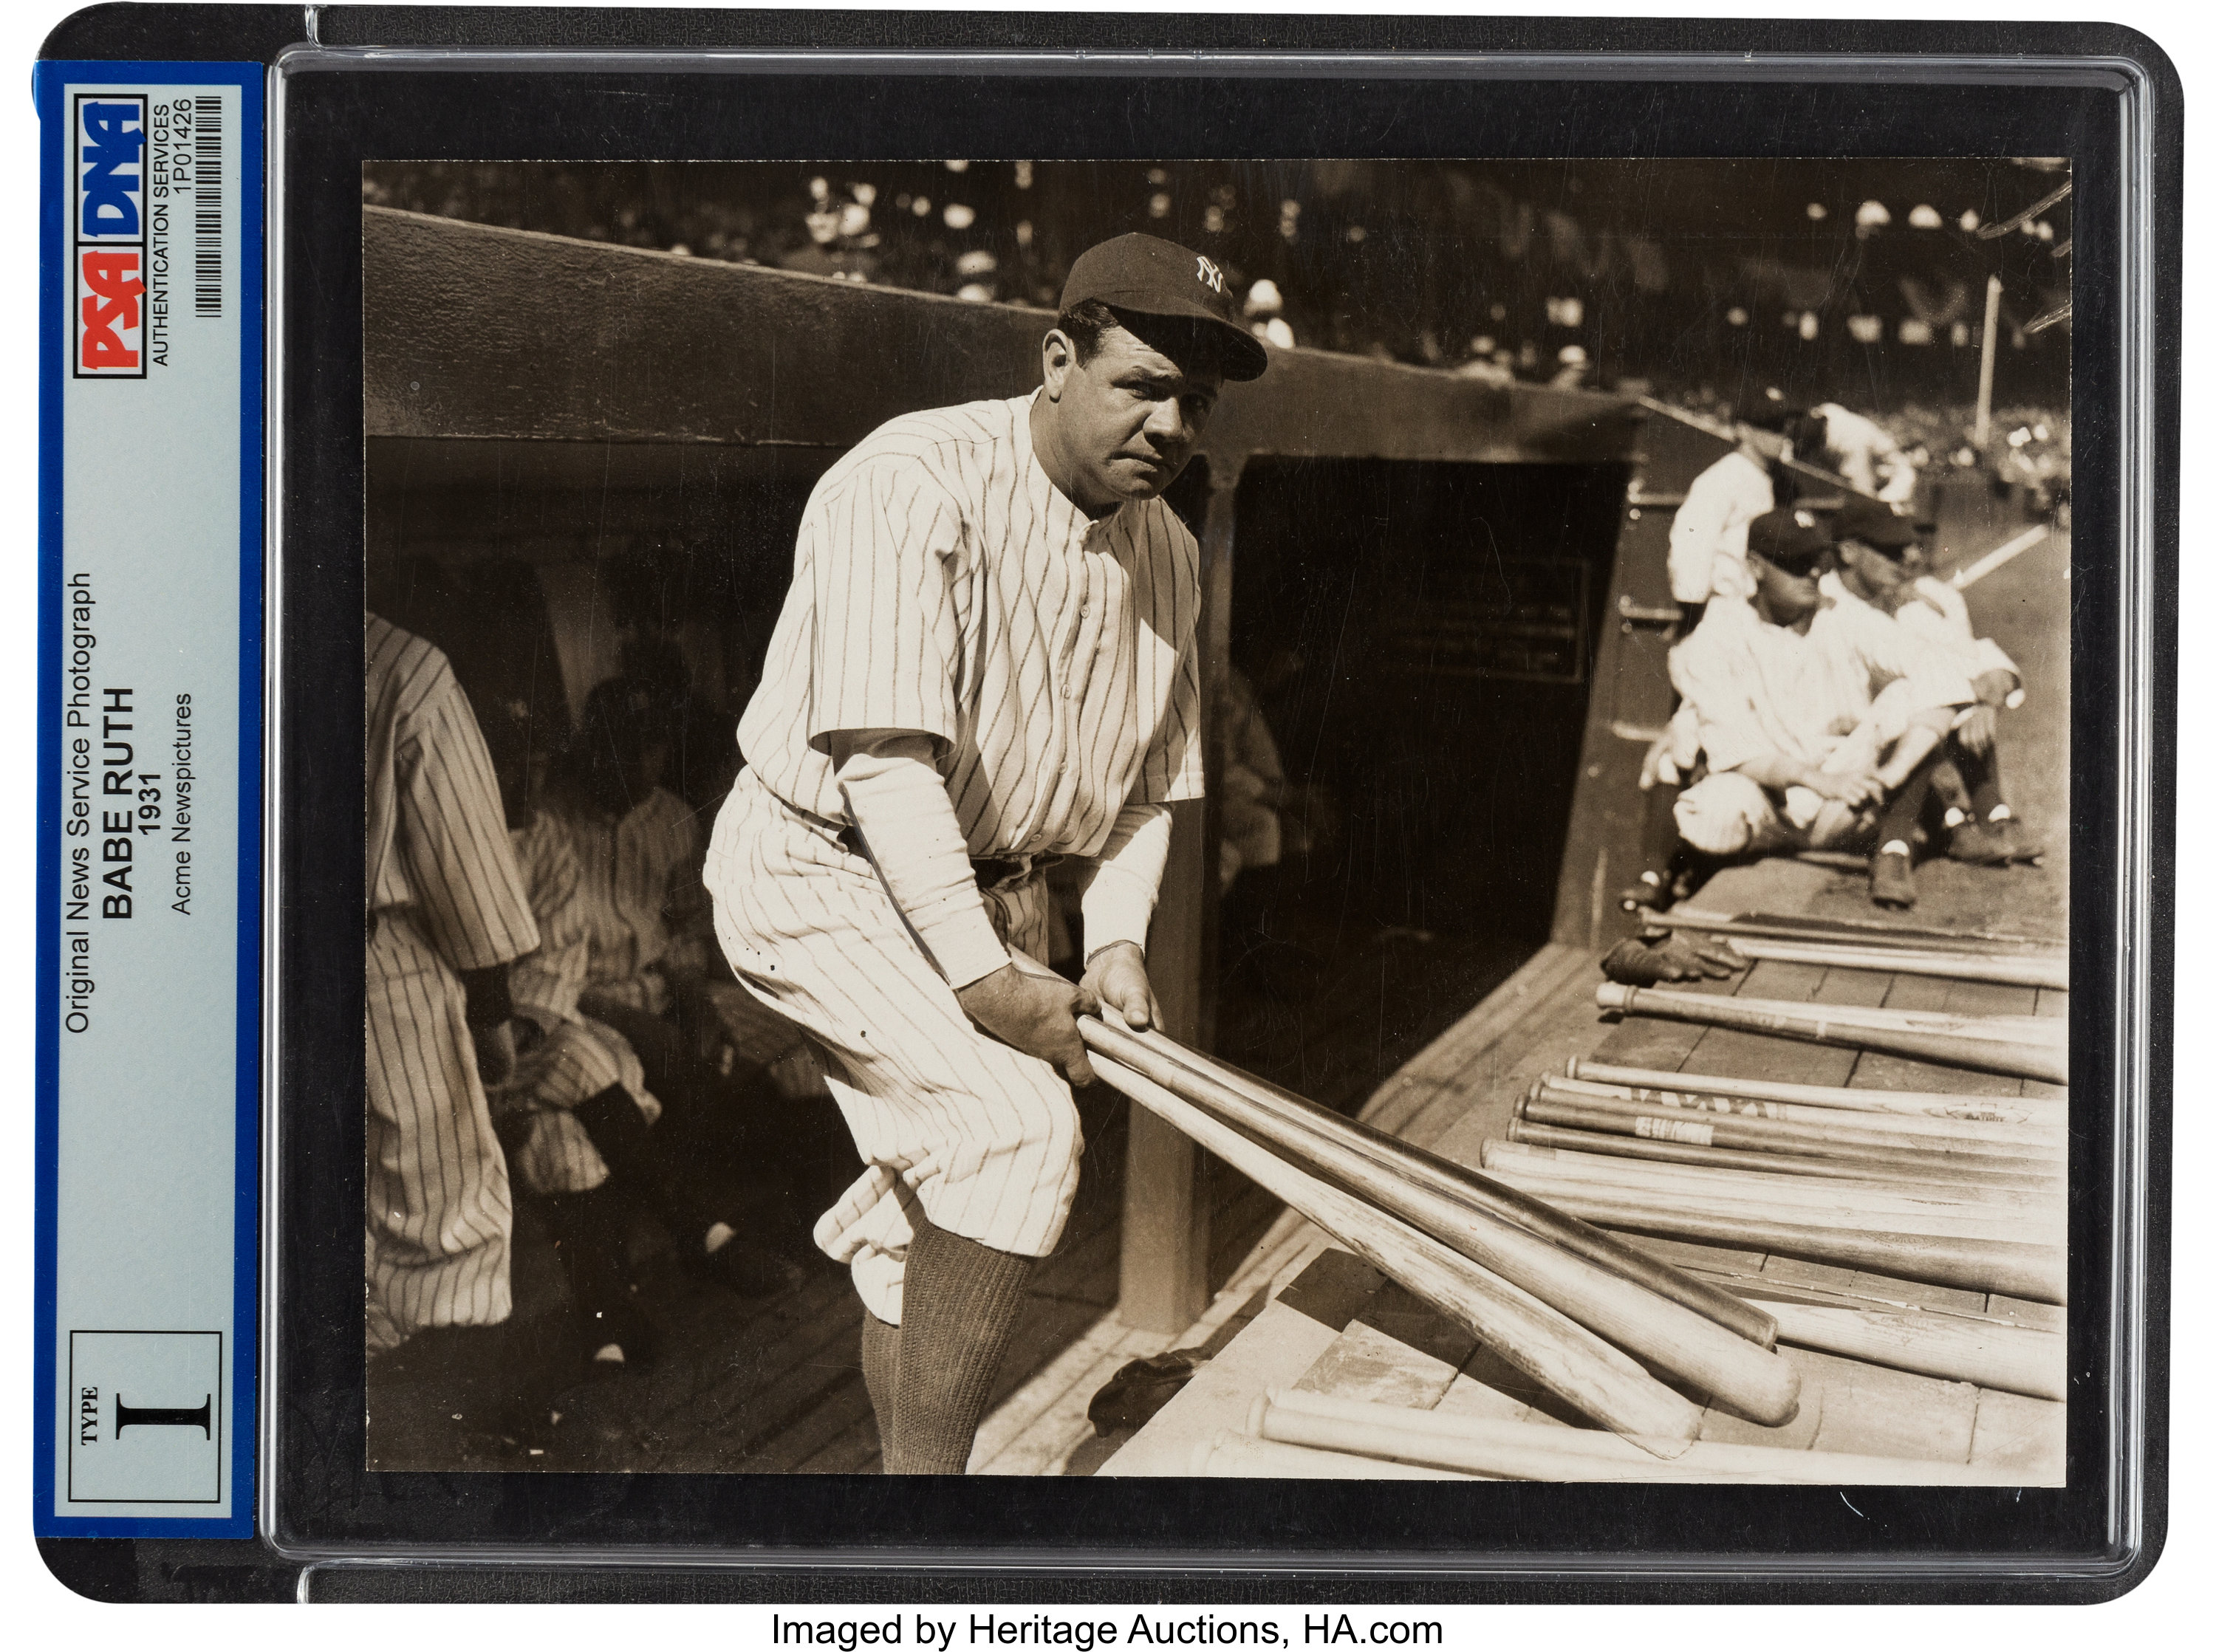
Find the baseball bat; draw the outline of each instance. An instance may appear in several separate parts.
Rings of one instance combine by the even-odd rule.
[[[1590,1226],[1466,1167],[1400,1140],[1155,1033],[1128,1035],[1181,1066],[1240,1092],[1258,1105],[1317,1130],[1350,1150],[1363,1152],[1407,1182],[1528,1231],[1565,1251],[1631,1280],[1767,1349],[1774,1339],[1774,1328],[1758,1309]]]
[[[1727,937],[1733,949],[1747,958],[1998,985],[2066,991],[2069,985],[2067,962],[2032,956],[1990,954],[1920,952],[1885,947],[1850,947],[1824,942],[1790,940],[1733,933]]]
[[[2011,1123],[2066,1122],[2067,1097],[2034,1098],[1940,1092],[1910,1092],[1803,1084],[1621,1066],[1572,1056],[1565,1065],[1568,1078],[1626,1087],[1775,1101],[1848,1111],[1874,1112]]]
[[[1717,1188],[1590,1173],[1575,1167],[1499,1162],[1494,1170],[1538,1197],[1570,1201],[1604,1201],[1620,1213],[1630,1210],[1669,1216],[1683,1212],[1823,1231],[2010,1244],[2055,1244],[2062,1236],[2060,1213],[1967,1210],[1954,1204],[1872,1199],[1837,1191],[1844,1183],[1800,1183],[1823,1190],[1820,1197],[1804,1200],[1775,1197],[1761,1188]]]
[[[1913,1031],[2015,1044],[2059,1045],[2066,1042],[2067,1025],[2061,1018],[2026,1016],[1981,1016],[1875,1006],[1832,1004],[1823,1002],[1738,998],[1711,1000],[1757,1008],[1770,1012],[1819,1016],[1844,1026]],[[1663,990],[1640,988],[1641,992]]]
[[[1300,1096],[1188,1047],[1154,1029],[1136,1034],[1089,1016],[1080,1026],[1118,1031],[1202,1077],[1236,1090],[1264,1108],[1293,1117],[1354,1149],[1369,1153],[1412,1182],[1526,1230],[1564,1250],[1715,1322],[1766,1350],[1774,1343],[1775,1326],[1763,1311],[1734,1294],[1691,1275],[1498,1182],[1326,1108]],[[1017,949],[1010,954],[1016,967],[1037,978],[1059,981],[1060,977]]]
[[[1598,1225],[1748,1250],[1758,1250],[1927,1282],[2059,1305],[2067,1303],[2063,1251],[2057,1245],[1813,1226],[1804,1222],[1722,1215],[1578,1194],[1554,1194],[1551,1201]]]
[[[1730,1481],[1822,1485],[1893,1484],[1971,1485],[2019,1483],[2006,1472],[1979,1465],[1701,1441],[1667,1463],[1659,1463],[1628,1442],[1596,1430],[1395,1406],[1310,1391],[1267,1389],[1250,1422],[1256,1433],[1271,1440],[1336,1441],[1339,1451],[1373,1450],[1402,1459],[1494,1477],[1542,1480],[1605,1480]]]
[[[1923,1143],[1912,1145],[1862,1133],[1850,1133],[1770,1120],[1696,1113],[1590,1097],[1550,1096],[1542,1090],[1524,1099],[1520,1115],[1531,1121],[1693,1145],[1782,1152],[1800,1157],[1848,1158],[1871,1164],[1942,1170],[1952,1165],[2051,1175],[2060,1161]]]
[[[1929,1186],[1940,1188],[1991,1187],[2060,1194],[2065,1184],[2059,1179],[1965,1170],[1924,1170],[1890,1165],[1881,1167],[1850,1158],[1822,1158],[1712,1147],[1534,1123],[1518,1116],[1510,1121],[1509,1140],[1538,1148],[1573,1151],[1640,1161],[1701,1166],[1787,1176],[1850,1180],[1866,1179],[1881,1169],[1887,1180],[1903,1186]]]
[[[2066,1337],[2054,1332],[1934,1312],[1888,1312],[1779,1302],[1772,1306],[1784,1339],[1793,1344],[1914,1373],[2060,1403],[2067,1398]]]
[[[1680,906],[1645,915],[1654,926],[1725,934],[1767,935],[1782,939],[1831,938],[1849,944],[1895,946],[1914,950],[1974,950],[2041,953],[2059,958],[2065,955],[2065,944],[2053,939],[1977,930],[1954,930],[1893,924],[1878,921],[1758,912],[1726,914]]]
[[[1815,1133],[1829,1140],[2010,1158],[2053,1161],[2057,1169],[2066,1156],[2066,1142],[2058,1131],[1999,1126],[1980,1127],[1954,1121],[1849,1114],[1789,1103],[1647,1091],[1635,1093],[1586,1081],[1546,1077],[1536,1082],[1535,1095],[1570,1104],[1587,1102],[1612,1110],[1649,1115],[1658,1108],[1696,1118],[1770,1123]]]
[[[1080,1029],[1089,1047],[1253,1138],[1285,1159],[1327,1180],[1441,1244],[1609,1342],[1756,1421],[1776,1425],[1790,1419],[1797,1407],[1799,1374],[1774,1352],[1620,1275],[1570,1254],[1515,1225],[1433,1189],[1310,1126],[1296,1114],[1277,1111],[1179,1062],[1124,1030],[1086,1016]]]
[[[1657,1380],[1604,1340],[1455,1251],[1273,1153],[1205,1111],[1103,1052],[1093,1059],[1097,1076],[1244,1174],[1486,1343],[1511,1364],[1588,1416],[1616,1430],[1682,1449],[1697,1433],[1701,1409]]]
[[[1194,1477],[1302,1480],[1470,1480],[1480,1477],[1462,1472],[1339,1451],[1313,1449],[1299,1445],[1250,1438],[1224,1430],[1197,1444],[1189,1460],[1188,1473]]]
[[[1843,1021],[1825,1006],[1753,1001],[1630,987],[1604,982],[1597,989],[1597,1004],[1603,1010],[1769,1035],[1830,1046],[1877,1051],[1948,1066],[1962,1066],[2052,1083],[2067,1083],[2067,1053],[2062,1049],[1968,1035],[1961,1030],[1914,1029]]]
[[[2057,1214],[2064,1207],[2060,1185],[2036,1191],[1973,1188],[1965,1184],[1905,1183],[1882,1178],[1812,1179],[1749,1169],[1683,1165],[1496,1140],[1487,1156],[1489,1164],[1528,1166],[1536,1170],[1619,1183],[1704,1191],[1723,1196],[1757,1196],[1808,1207],[1835,1202],[1857,1204],[1874,1208],[1914,1210],[1945,1208],[2039,1220]]]

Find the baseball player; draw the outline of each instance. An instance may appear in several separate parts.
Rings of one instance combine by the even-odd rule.
[[[1691,482],[1671,522],[1667,561],[1671,597],[1686,612],[1685,626],[1689,630],[1697,624],[1703,606],[1714,595],[1746,599],[1753,590],[1745,560],[1748,524],[1777,507],[1769,463],[1782,450],[1778,438],[1745,418],[1734,424],[1739,445],[1702,471]],[[1765,408],[1770,419],[1783,415]]]
[[[1832,402],[1813,406],[1789,432],[1796,454],[1839,474],[1861,493],[1885,503],[1905,503],[1913,495],[1917,470],[1889,433],[1872,420]]]
[[[1751,600],[1715,599],[1693,635],[1671,651],[1671,679],[1696,720],[1709,774],[1679,795],[1674,814],[1686,844],[1717,857],[1802,848],[1840,848],[1875,837],[1870,891],[1877,905],[1906,907],[1915,901],[1910,844],[1940,744],[1958,710],[1973,700],[1968,683],[1869,607],[1826,599],[1818,583],[1832,552],[1829,533],[1807,510],[1770,512],[1750,525],[1747,551],[1755,591]]]
[[[1924,560],[1916,523],[1905,507],[1850,497],[1833,524],[1840,566],[1825,580],[1826,593],[1837,600],[1863,603],[1892,618],[1915,645],[1936,654],[1953,672],[1970,681],[1976,701],[1959,713],[1947,743],[1947,758],[1967,788],[1967,808],[1950,803],[1945,814],[1950,857],[1991,866],[2037,859],[2042,848],[2024,835],[2002,790],[1998,744],[1998,713],[2023,703],[2022,676],[2011,658],[1991,640],[1975,636],[1964,598],[1954,586],[1922,573]]]
[[[426,1328],[501,1324],[510,1313],[508,1256],[512,1213],[507,1172],[479,1074],[504,1078],[514,1058],[504,965],[537,948],[539,938],[512,854],[494,772],[472,712],[441,651],[373,614],[366,616],[366,1342],[372,1354],[391,1349]]]
[[[1787,417],[1783,402],[1760,404],[1756,414],[1734,422],[1738,445],[1696,476],[1672,519],[1666,560],[1671,597],[1683,611],[1679,634],[1691,634],[1712,596],[1745,598],[1753,591],[1745,556],[1748,525],[1778,504],[1770,463],[1784,451],[1781,440],[1768,427]],[[1643,759],[1640,784],[1642,795],[1640,870],[1617,897],[1625,910],[1667,908],[1678,896],[1684,867],[1673,812],[1681,788],[1700,758],[1696,720],[1680,704]]]
[[[962,1473],[1033,1262],[1057,1243],[1074,1192],[1081,1142],[1069,1086],[1093,1080],[1074,1018],[1105,1003],[1139,1027],[1159,1019],[1143,949],[1170,839],[1169,803],[1201,795],[1197,545],[1161,497],[1195,450],[1225,380],[1259,377],[1268,356],[1236,319],[1218,266],[1166,240],[1131,234],[1091,249],[1074,263],[1041,351],[1043,384],[1030,396],[921,412],[882,426],[825,474],[809,499],[765,677],[739,725],[747,767],[719,815],[706,866],[721,940],[740,980],[816,1038],[835,1061],[834,1093],[868,1170],[816,1226],[821,1248],[848,1266],[865,1310],[862,1360],[889,1472]],[[1018,972],[1010,948],[1038,955],[1046,938],[1046,865],[1073,856],[1084,866],[1082,986]]]

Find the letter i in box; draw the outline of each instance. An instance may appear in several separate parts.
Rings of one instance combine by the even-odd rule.
[[[77,94],[74,136],[77,187],[73,224],[75,376],[145,378],[146,371],[143,340],[145,279],[145,155],[147,125],[144,95]]]

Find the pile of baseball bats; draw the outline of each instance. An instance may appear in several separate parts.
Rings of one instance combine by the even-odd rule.
[[[1086,1016],[1078,1023],[1097,1075],[1257,1182],[1472,1334],[1522,1373],[1652,1459],[1675,1456],[1691,1446],[1708,1399],[1757,1422],[1779,1425],[1796,1415],[1800,1375],[1775,1349],[1776,1322],[1767,1311],[1714,1284],[1699,1280],[1497,1179],[1423,1151],[1167,1039]]]
[[[1985,1096],[1848,1089],[1657,1071],[1572,1059],[1561,1074],[1540,1078],[1519,1100],[1506,1138],[1485,1143],[1480,1161],[1487,1174],[1604,1229],[1773,1253],[1962,1290],[2057,1305],[2065,1302],[2067,1105],[2064,1097]],[[1878,1361],[1982,1383],[1997,1369],[2017,1372],[1997,1386],[2059,1398],[2059,1339],[2020,1343],[2001,1336],[1990,1357],[1961,1327],[1945,1328],[1905,1348],[1855,1317],[1781,1315],[1784,1340],[1855,1353],[1857,1342],[1905,1355]]]

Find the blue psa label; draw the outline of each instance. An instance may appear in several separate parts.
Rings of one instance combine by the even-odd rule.
[[[34,80],[42,123],[37,1102],[34,1524],[47,1537],[247,1536],[254,1531],[260,1090],[264,73],[261,64],[41,63]]]

